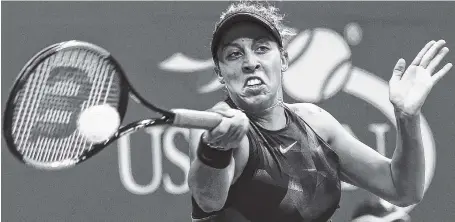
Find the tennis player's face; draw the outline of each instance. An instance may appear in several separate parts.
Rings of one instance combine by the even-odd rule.
[[[278,45],[274,39],[272,34],[263,27],[254,23],[240,23],[230,29],[225,33],[218,49],[219,68],[222,80],[224,81],[230,95],[233,100],[244,109],[261,109],[269,107],[275,103],[279,92],[281,93],[281,74],[282,64],[286,61],[280,50]]]

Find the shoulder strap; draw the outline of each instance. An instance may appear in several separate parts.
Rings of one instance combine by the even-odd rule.
[[[316,137],[319,141],[323,143],[331,149],[329,144],[311,127],[300,115],[298,115],[296,111],[290,107],[289,107],[286,105],[284,105],[285,109],[289,110],[293,115],[294,116],[295,116],[304,123],[306,127],[308,127],[311,131]]]

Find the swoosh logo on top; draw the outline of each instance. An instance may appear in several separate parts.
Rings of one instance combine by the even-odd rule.
[[[285,148],[283,148],[280,144],[279,149],[283,154],[288,152],[297,142],[296,140],[295,142]]]

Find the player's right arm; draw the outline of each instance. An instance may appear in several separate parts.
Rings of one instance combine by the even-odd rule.
[[[247,162],[249,153],[249,143],[246,135],[249,125],[249,121],[245,114],[238,110],[232,109],[224,102],[220,102],[209,111],[216,112],[224,116],[222,121],[218,126],[213,129],[208,131],[192,129],[190,132],[190,150],[191,164],[188,179],[189,187],[193,197],[201,209],[207,213],[215,211],[221,210],[225,204],[230,187],[241,174]],[[216,155],[222,155],[212,159],[221,158],[229,158],[228,166],[215,166],[218,164],[212,164],[206,160],[200,160],[204,157],[197,153],[206,149],[215,149]],[[217,147],[203,145],[207,143],[215,145]],[[207,156],[211,157],[210,150],[205,150],[209,152]],[[231,149],[232,155],[228,153]]]

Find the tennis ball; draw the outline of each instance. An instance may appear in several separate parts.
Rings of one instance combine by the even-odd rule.
[[[313,30],[307,30],[299,34],[289,45],[300,45],[305,46],[303,53],[290,64],[289,68],[283,75],[283,87],[286,93],[294,99],[304,102],[318,102],[322,100],[330,98],[343,88],[350,75],[352,67],[351,62],[351,51],[349,46],[341,35],[332,30],[323,28],[317,28]]]
[[[78,119],[78,128],[80,133],[89,141],[93,143],[100,143],[105,141],[109,138],[116,133],[120,125],[120,116],[115,108],[107,104],[102,104],[89,107],[81,112]]]

